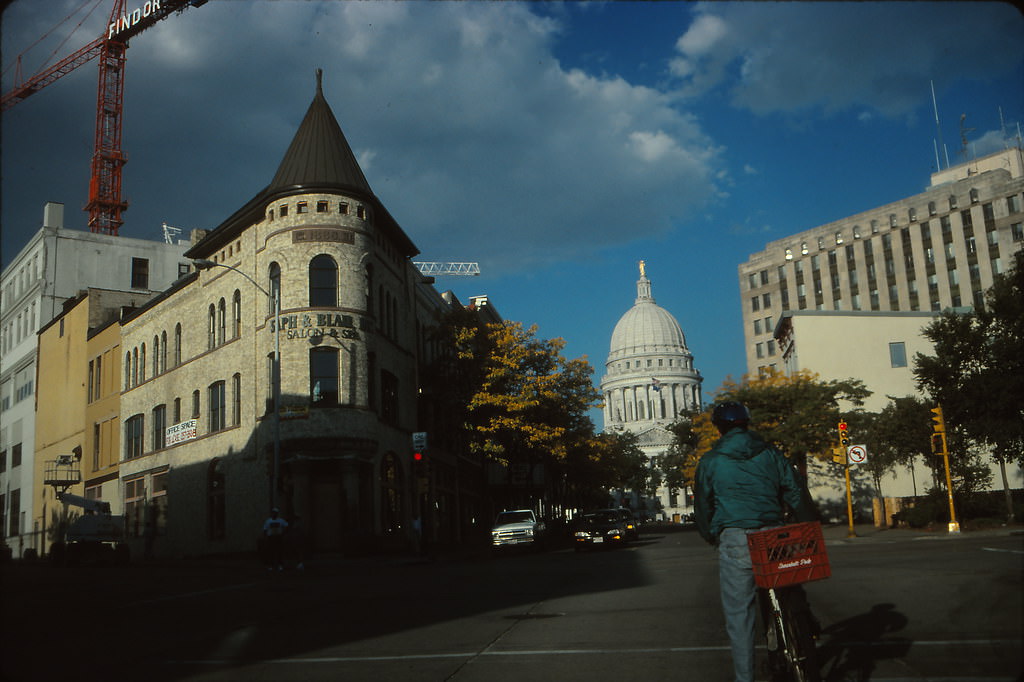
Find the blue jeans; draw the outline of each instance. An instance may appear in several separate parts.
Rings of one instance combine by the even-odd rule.
[[[754,682],[754,656],[756,609],[756,592],[747,540],[747,530],[736,528],[725,528],[719,538],[719,572],[721,597],[727,633],[730,640],[736,682]]]

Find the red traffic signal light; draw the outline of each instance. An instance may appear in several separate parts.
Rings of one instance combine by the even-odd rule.
[[[414,452],[413,457],[413,461],[416,462],[421,462],[424,460],[424,456],[422,452]]]
[[[840,443],[844,448],[850,445],[850,438],[848,424],[844,421],[840,421],[838,424],[838,434]]]

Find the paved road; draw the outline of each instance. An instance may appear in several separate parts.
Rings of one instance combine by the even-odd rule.
[[[408,558],[323,559],[304,572],[267,573],[260,566],[230,561],[182,562],[120,569],[91,567],[75,570],[25,565],[4,566],[0,626],[4,679],[223,680],[452,680],[459,682],[522,680],[729,680],[731,667],[717,596],[715,556],[691,530],[652,528],[628,548],[583,554],[566,550],[498,555],[478,551],[424,562]],[[866,532],[848,541],[844,527],[828,529],[833,578],[807,586],[813,606],[825,629],[820,642],[824,672],[829,680],[1011,682],[1021,674],[1023,536],[1004,531],[946,536],[897,531]]]

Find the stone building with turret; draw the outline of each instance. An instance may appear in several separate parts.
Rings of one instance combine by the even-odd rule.
[[[459,302],[438,293],[410,260],[419,251],[371,189],[323,93],[318,72],[316,93],[270,184],[190,247],[186,255],[201,267],[122,322],[122,479],[129,532],[144,528],[156,498],[166,535],[157,539],[157,554],[203,554],[251,550],[272,505],[291,521],[299,517],[313,551],[350,551],[356,547],[400,545],[407,541],[414,517],[422,517],[423,534],[434,541],[458,540],[463,519],[483,519],[481,493],[473,484],[483,480],[481,463],[432,448],[430,480],[415,480],[410,461],[413,433],[422,430],[419,369],[438,349],[426,338],[444,311]],[[279,389],[275,394],[275,357],[279,371]]]

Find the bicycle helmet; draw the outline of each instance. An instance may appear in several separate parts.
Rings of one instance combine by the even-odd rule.
[[[746,406],[739,402],[735,401],[728,401],[716,405],[712,413],[711,421],[718,429],[720,433],[724,434],[730,429],[738,427],[745,428],[749,425],[750,419],[750,413]]]

